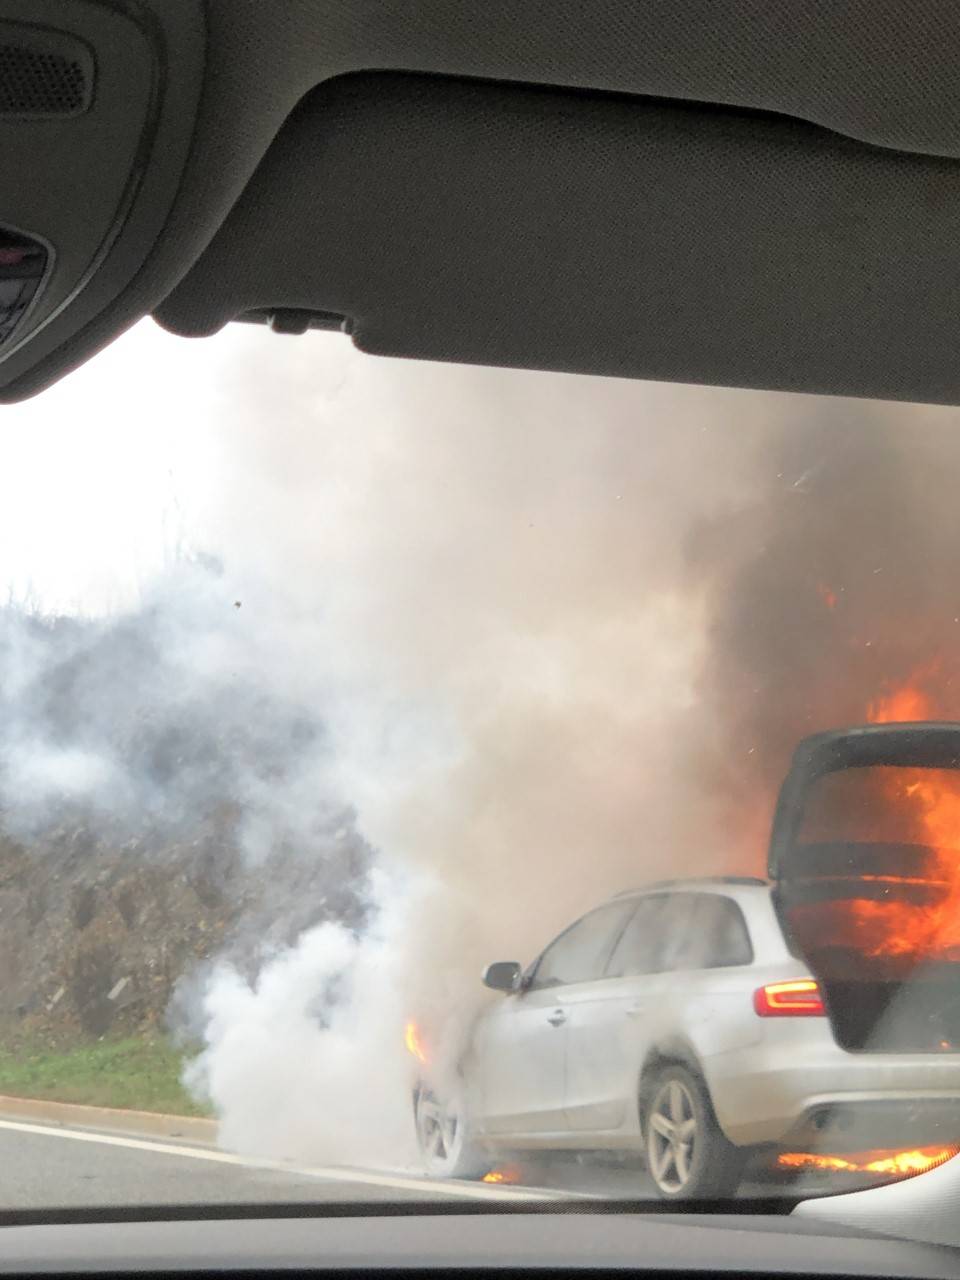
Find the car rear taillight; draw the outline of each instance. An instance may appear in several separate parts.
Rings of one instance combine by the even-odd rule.
[[[825,1016],[825,1010],[818,982],[812,979],[797,979],[768,984],[756,990],[753,997],[754,1010],[760,1017]]]

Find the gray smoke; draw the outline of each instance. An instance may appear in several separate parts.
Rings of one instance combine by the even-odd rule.
[[[161,1016],[173,984],[213,950],[226,950],[246,972],[255,972],[264,954],[293,942],[307,928],[331,918],[354,930],[366,921],[373,851],[358,833],[353,811],[334,783],[331,741],[316,706],[294,698],[262,674],[256,624],[249,626],[222,567],[210,559],[183,557],[150,585],[138,605],[105,618],[47,617],[13,605],[0,610],[0,798],[3,942],[0,946],[4,1031],[62,1040],[74,1026],[88,1034],[147,1028]],[[180,999],[175,1021],[185,1031],[195,1003]]]
[[[723,829],[740,835],[760,865],[775,794],[798,739],[819,730],[866,722],[871,706],[909,682],[922,690],[941,719],[960,718],[960,505],[957,501],[960,449],[956,411],[827,400],[811,414],[796,413],[771,432],[755,494],[737,512],[699,526],[689,537],[689,568],[694,580],[708,583],[705,659],[697,684],[698,697],[714,737],[703,754],[702,787],[728,796]]]
[[[207,495],[199,524],[220,566],[192,587],[170,581],[151,601],[151,687],[122,659],[91,679],[68,734],[39,714],[48,662],[32,634],[5,659],[22,687],[7,747],[9,816],[24,830],[60,795],[121,821],[131,813],[189,827],[208,792],[237,802],[237,839],[247,866],[263,867],[278,845],[350,900],[309,921],[300,914],[304,896],[265,872],[260,881],[275,918],[252,963],[229,948],[181,983],[177,1016],[205,1040],[187,1079],[218,1111],[225,1146],[317,1161],[410,1160],[409,1061],[402,1044],[405,1020],[458,1028],[483,997],[477,974],[488,959],[529,960],[560,926],[610,893],[664,874],[762,870],[770,802],[795,739],[824,725],[862,719],[866,703],[931,648],[950,650],[955,616],[955,412],[366,359],[319,335],[288,345],[242,330],[219,360],[229,406],[197,419],[198,444],[217,461],[218,486]],[[139,726],[163,724],[175,771],[138,746]]]

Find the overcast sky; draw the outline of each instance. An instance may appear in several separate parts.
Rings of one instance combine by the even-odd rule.
[[[224,555],[235,571],[267,558],[269,577],[290,576],[309,540],[351,561],[398,486],[434,505],[445,502],[450,483],[463,487],[444,514],[447,548],[468,536],[477,514],[489,521],[511,486],[504,509],[522,532],[574,523],[610,522],[626,475],[644,505],[692,488],[688,445],[696,441],[697,475],[710,477],[707,502],[723,502],[736,478],[736,455],[753,450],[749,440],[785,413],[801,421],[833,404],[851,418],[876,413],[867,403],[391,360],[363,356],[341,335],[313,333],[300,338],[283,338],[257,326],[233,324],[211,339],[175,338],[147,319],[57,385],[24,404],[0,407],[4,466],[0,470],[0,594],[50,610],[106,611],[132,603],[158,568],[181,548]],[[895,414],[905,423],[954,426],[956,410],[902,406]],[[689,439],[679,463],[656,456],[666,423]],[[597,487],[593,514],[578,509],[585,475],[607,476]],[[363,571],[383,579],[389,566],[379,559]],[[524,582],[545,580],[535,556]],[[540,508],[533,524],[520,517],[535,502]],[[407,525],[414,508],[392,515]],[[425,556],[420,537],[408,551]]]
[[[341,335],[313,333],[300,338],[282,338],[261,327],[233,324],[211,339],[191,340],[169,335],[148,318],[48,391],[20,405],[0,406],[4,466],[0,470],[0,598],[12,597],[48,611],[106,612],[133,603],[154,572],[181,548],[224,555],[234,568],[252,564],[271,541],[273,558],[307,535],[333,545],[344,528],[357,537],[349,519],[385,477],[420,488],[416,467],[433,468],[442,491],[448,464],[465,480],[464,463],[478,469],[464,498],[479,501],[487,519],[504,481],[471,453],[470,437],[494,435],[511,454],[516,443],[521,504],[527,491],[518,439],[546,424],[553,439],[590,440],[599,425],[620,432],[646,419],[695,411],[723,419],[751,393],[364,357]],[[414,472],[397,474],[397,448],[415,451]],[[454,450],[432,465],[436,430]],[[595,466],[589,446],[574,471]],[[447,515],[459,528],[463,507]]]
[[[31,599],[45,608],[101,610],[126,603],[182,537],[202,539],[200,497],[216,479],[211,470],[211,418],[227,410],[223,392],[245,336],[233,330],[204,343],[175,339],[148,320],[133,329],[86,365],[48,391],[22,404],[0,408],[4,466],[0,470],[0,591]]]

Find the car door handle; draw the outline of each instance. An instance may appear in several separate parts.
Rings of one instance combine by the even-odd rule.
[[[567,1019],[567,1015],[565,1011],[561,1009],[558,1009],[548,1016],[548,1022],[553,1026],[557,1027],[563,1025]]]

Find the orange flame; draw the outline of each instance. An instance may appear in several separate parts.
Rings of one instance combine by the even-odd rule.
[[[404,1035],[404,1044],[409,1053],[422,1064],[426,1064],[428,1060],[422,1041],[418,1025],[412,1020],[406,1023]]]
[[[876,724],[911,722],[937,719],[932,697],[919,686],[918,680],[933,674],[933,668],[927,668],[915,675],[911,681],[873,701],[868,707],[868,721]]]
[[[515,1184],[521,1181],[520,1170],[513,1166],[508,1166],[501,1169],[495,1169],[490,1171],[483,1176],[482,1181],[489,1184]]]
[[[880,935],[870,953],[893,955],[937,952],[948,953],[960,948],[960,796],[960,771],[932,769],[896,769],[890,771],[886,797],[895,805],[911,809],[919,841],[936,851],[930,879],[945,884],[947,892],[932,906],[905,902],[854,900],[854,918],[862,926],[877,925]],[[937,672],[936,662],[918,670],[907,682],[873,702],[867,714],[872,724],[935,720],[938,710],[925,686]]]
[[[881,1150],[841,1155],[831,1155],[803,1152],[780,1153],[777,1163],[780,1168],[805,1169],[850,1173],[871,1173],[881,1175],[911,1176],[928,1170],[955,1156],[960,1148],[954,1146],[917,1149],[903,1152]]]

